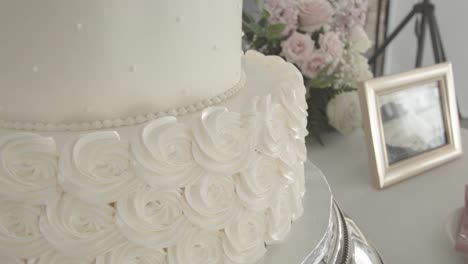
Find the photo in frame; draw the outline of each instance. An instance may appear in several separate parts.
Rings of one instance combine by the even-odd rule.
[[[377,187],[384,188],[408,178],[414,176],[459,157],[462,153],[458,113],[453,78],[451,63],[442,63],[404,73],[372,79],[363,83],[359,90],[364,126],[372,173]]]

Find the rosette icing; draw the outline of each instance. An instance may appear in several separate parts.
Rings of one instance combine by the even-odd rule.
[[[241,205],[235,191],[235,185],[232,178],[227,176],[209,174],[201,177],[196,183],[185,188],[185,192],[184,213],[192,223],[201,228],[211,230],[216,230],[221,229],[228,225],[231,221],[235,220],[239,212]]]
[[[57,167],[58,155],[55,142],[52,138],[46,138],[35,134],[21,133],[17,133],[0,139],[0,197],[5,199],[19,201],[34,204],[44,204],[49,200],[53,199],[57,194]]]
[[[2,260],[2,264],[25,264],[29,264],[29,262],[27,263],[23,260],[18,258],[13,258],[5,256],[1,256],[0,254],[0,259]],[[31,264],[33,264],[32,262]]]
[[[267,229],[266,234],[266,244],[272,244],[277,243],[283,241],[286,236],[289,232],[291,228],[292,219],[291,196],[289,186],[284,186],[278,189],[276,194],[269,209],[267,209],[266,214]]]
[[[258,120],[261,124],[259,127],[259,150],[263,153],[272,157],[279,157],[281,153],[285,151],[289,138],[288,117],[286,112],[280,104],[272,102],[271,95],[267,95],[266,97],[260,98],[256,98],[254,102],[255,108],[257,114]]]
[[[135,162],[131,154],[129,142],[121,141],[118,132],[98,132],[90,133],[81,137],[72,144],[65,147],[60,160],[60,167],[59,180],[61,185],[65,191],[72,194],[89,203],[105,204],[117,201],[119,198],[134,191],[140,182],[139,178],[135,176],[134,170]]]
[[[114,208],[108,205],[99,205],[87,203],[68,194],[64,194],[46,207],[46,213],[41,214],[40,225],[40,229],[46,238],[59,252],[68,257],[86,259],[92,260],[97,256],[107,252],[125,241],[115,224],[114,218],[115,214]]]
[[[204,168],[209,171],[226,174],[233,174],[239,172],[247,166],[254,152],[255,134],[255,120],[253,116],[248,116],[238,113],[229,111],[223,107],[211,107],[206,109],[202,112],[200,117],[193,127],[194,138],[197,144],[193,144],[193,152],[195,160]]]
[[[182,240],[174,247],[169,248],[168,253],[168,264],[184,264],[188,263],[195,264],[220,264],[224,263],[225,257],[222,246],[222,233],[218,231],[211,231],[194,229],[190,235],[186,239]]]
[[[236,187],[236,191],[243,205],[247,207],[248,209],[256,211],[262,211],[267,209],[271,205],[273,197],[280,186],[286,185],[293,181],[290,174],[283,174],[279,164],[280,162],[276,159],[261,154],[260,153],[248,168],[237,175]]]
[[[39,226],[39,219],[43,208],[38,206],[0,200],[0,256],[7,256],[13,258],[35,258],[42,254],[42,252],[52,249],[52,246],[49,244],[40,231]]]
[[[154,187],[170,188],[175,187],[182,187],[197,180],[203,172],[201,168],[195,161],[192,153],[193,137],[191,130],[184,123],[178,123],[176,117],[163,117],[150,123],[143,128],[141,133],[132,145],[133,152],[137,160],[141,165],[142,169],[139,175],[142,176],[147,183]]]
[[[94,260],[89,261],[81,259],[67,257],[55,251],[51,251],[44,254],[38,259],[29,262],[26,264],[95,264]]]
[[[99,256],[96,260],[96,264],[167,264],[166,252],[159,250],[150,249],[140,246],[129,243],[127,243],[118,247],[112,251],[102,256]]]
[[[117,202],[117,224],[122,233],[132,242],[153,249],[160,249],[174,245],[181,239],[186,236],[192,226],[183,212],[182,205],[182,198],[179,189],[171,190],[159,190],[153,188],[149,187],[142,187],[135,193]]]
[[[263,256],[266,251],[264,240],[265,238],[265,217],[263,213],[256,213],[251,211],[243,210],[239,217],[238,221],[232,223],[224,229],[225,235],[223,239],[223,246],[226,256],[234,263],[255,263]]]

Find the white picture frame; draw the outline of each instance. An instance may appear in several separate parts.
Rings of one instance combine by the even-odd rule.
[[[371,171],[377,188],[384,188],[424,172],[461,156],[462,150],[460,135],[459,119],[454,86],[452,67],[449,62],[422,68],[399,74],[372,79],[363,83],[359,90],[363,119],[364,130],[367,142]]]

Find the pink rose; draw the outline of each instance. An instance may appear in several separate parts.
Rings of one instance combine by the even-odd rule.
[[[316,77],[325,65],[327,63],[326,59],[326,55],[324,53],[316,51],[309,55],[308,59],[301,65],[301,72],[307,77],[312,79]]]
[[[298,4],[299,12],[299,20],[301,29],[307,32],[313,32],[319,29],[324,25],[328,24],[332,22],[333,9],[330,3],[326,0],[300,0]]]
[[[328,55],[334,60],[338,60],[342,58],[344,47],[343,49],[343,44],[339,37],[335,32],[330,31],[320,35],[319,42],[320,46],[320,50]]]
[[[282,34],[282,36],[287,36],[297,29],[298,23],[299,10],[298,10],[295,2],[290,0],[265,0],[265,8],[269,11],[271,16],[269,21],[272,23],[279,23],[287,25]]]
[[[282,50],[281,55],[285,57],[288,62],[295,63],[299,65],[303,63],[306,58],[314,51],[314,42],[309,35],[299,33],[295,31],[289,38],[281,43]]]

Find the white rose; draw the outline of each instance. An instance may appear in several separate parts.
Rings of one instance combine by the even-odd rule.
[[[137,192],[130,196],[122,199],[117,202],[117,214],[118,212],[117,224],[122,233],[132,242],[149,248],[160,249],[175,245],[179,240],[184,238],[190,230],[191,225],[187,218],[183,213],[182,206],[182,199],[179,190],[160,190],[148,187],[141,187]]]
[[[254,152],[255,132],[255,125],[254,118],[250,116],[244,116],[238,113],[229,111],[225,108],[221,107],[210,107],[203,111],[200,118],[193,128],[194,137],[197,144],[193,144],[193,151],[195,160],[204,168],[209,171],[231,175],[240,171],[247,166]]]
[[[119,232],[114,220],[115,212],[114,208],[109,205],[99,205],[86,203],[68,194],[63,194],[61,197],[47,206],[46,213],[41,214],[40,225],[40,229],[48,241],[59,251],[65,256],[73,258],[84,258],[87,260],[92,260],[97,256],[103,254],[124,243],[125,239]]]
[[[328,104],[326,110],[330,125],[337,129],[341,133],[345,134],[349,133],[362,126],[362,119],[359,99],[357,93],[358,92],[344,92],[335,96]]]
[[[222,229],[232,221],[235,220],[241,207],[240,202],[235,191],[235,187],[233,179],[230,177],[222,175],[210,175],[212,174],[201,177],[195,184],[187,186],[185,189],[185,194],[184,213],[192,223],[199,227],[204,229],[215,230]]]
[[[177,246],[168,249],[168,264],[185,264],[189,263],[194,264],[220,264],[224,263],[225,257],[222,246],[222,234],[218,231],[211,231],[194,229],[189,236],[179,242]]]
[[[149,249],[141,246],[129,243],[123,245],[104,255],[98,257],[95,264],[145,264],[167,264],[166,253],[162,250]]]
[[[350,46],[352,48],[356,50],[361,53],[363,53],[367,51],[372,45],[372,43],[367,34],[362,27],[358,26],[357,26],[352,29],[349,40]]]
[[[0,200],[0,255],[15,258],[35,258],[39,256],[44,252],[52,249],[52,246],[50,245],[42,234],[39,228],[39,221],[41,213],[44,209],[40,206],[31,205],[20,203]]]
[[[44,204],[58,195],[57,187],[58,155],[55,142],[52,138],[47,138],[34,134],[20,133],[16,133],[12,135],[0,138],[0,196],[5,199],[39,205]]]
[[[271,158],[264,155],[258,155],[248,169],[238,174],[237,179],[236,190],[239,197],[244,206],[245,206],[251,210],[260,211],[267,209],[270,205],[274,196],[276,195],[276,190],[280,187],[278,186],[286,185],[293,180],[290,173],[283,173],[280,166],[281,162],[277,159]]]
[[[150,123],[143,128],[141,134],[131,147],[137,160],[142,166],[143,170],[139,173],[147,183],[154,187],[171,188],[182,187],[197,180],[203,172],[201,168],[195,161],[192,153],[193,137],[191,130],[184,123],[178,123],[176,118],[172,117],[163,117]]]
[[[257,213],[250,211],[244,209],[241,213],[239,219],[225,228],[225,236],[223,240],[223,247],[226,255],[233,263],[255,263],[266,253],[265,242],[265,217],[263,213]]]
[[[66,145],[60,158],[60,167],[59,180],[61,185],[65,191],[78,197],[86,202],[100,204],[108,204],[116,201],[121,197],[131,192],[135,191],[140,182],[139,178],[135,176],[134,170],[135,162],[131,154],[129,142],[121,141],[117,132],[93,132],[85,135],[81,137],[72,144]]]
[[[26,263],[29,264],[95,264],[94,260],[85,260],[82,258],[72,258],[64,256],[61,254],[55,251],[49,251],[41,256],[39,259]]]

